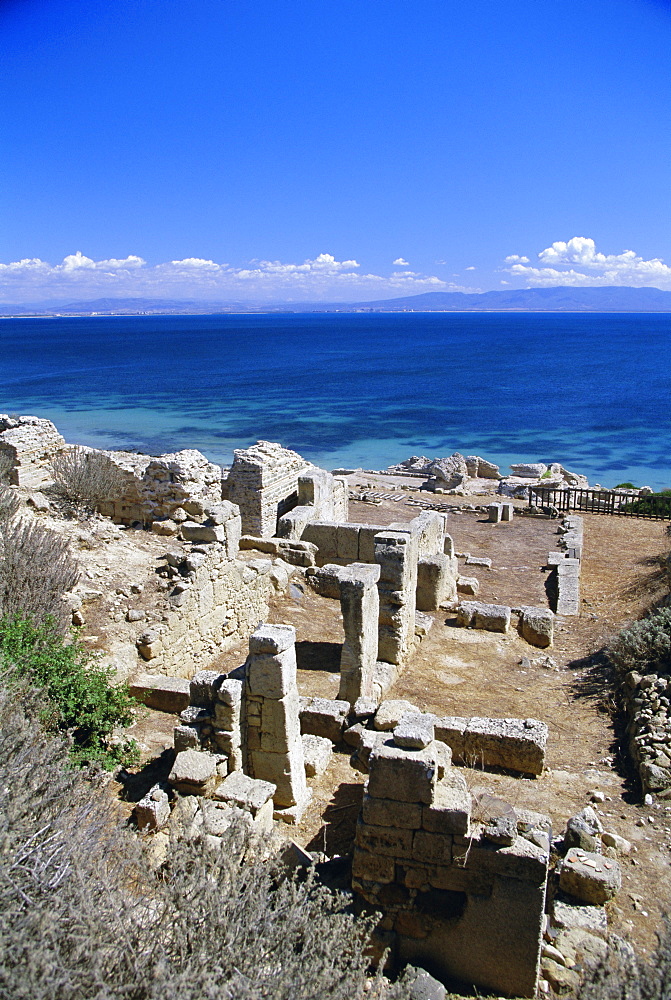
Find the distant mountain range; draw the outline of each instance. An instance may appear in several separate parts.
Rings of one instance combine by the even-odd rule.
[[[671,292],[649,287],[643,288],[615,286],[577,288],[563,285],[562,287],[491,291],[481,293],[431,292],[410,296],[359,303],[321,303],[313,302],[264,304],[140,298],[104,298],[66,303],[40,303],[29,305],[0,305],[0,315],[14,316],[174,314],[335,312],[407,312],[461,311],[605,312],[671,312]]]

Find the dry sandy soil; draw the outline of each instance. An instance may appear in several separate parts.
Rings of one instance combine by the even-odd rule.
[[[433,613],[434,624],[388,697],[408,699],[420,708],[440,715],[536,717],[546,722],[550,731],[546,772],[537,779],[526,779],[465,768],[470,785],[490,788],[515,805],[548,812],[558,835],[569,817],[589,803],[594,789],[607,796],[598,808],[605,826],[632,841],[633,853],[623,859],[623,888],[608,909],[612,929],[630,938],[642,954],[654,948],[662,912],[671,910],[671,800],[642,806],[640,790],[621,745],[617,718],[612,718],[611,682],[603,651],[615,634],[662,595],[658,558],[669,546],[663,523],[586,514],[581,616],[557,619],[551,668],[521,662],[544,656],[513,633],[507,636],[456,628],[453,614]],[[545,518],[517,517],[510,523],[490,524],[480,512],[451,513],[447,524],[458,552],[492,557],[492,570],[461,565],[464,574],[477,576],[481,584],[479,599],[499,603],[547,605],[545,564],[548,552],[558,547],[557,522]],[[342,623],[338,602],[317,596],[298,576],[288,596],[273,599],[269,620],[296,625],[300,694],[337,698]],[[324,776],[311,781],[314,799],[300,827],[286,831],[301,844],[331,856],[350,849],[365,776],[350,768],[347,754],[337,753]],[[384,501],[379,507],[353,500],[350,506],[350,521],[382,524],[411,519],[419,510],[405,502]],[[151,712],[137,726],[138,735],[153,753],[169,743],[174,719]],[[221,669],[231,669],[246,658],[243,645],[216,661]]]

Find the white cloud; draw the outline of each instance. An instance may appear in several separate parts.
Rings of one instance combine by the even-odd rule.
[[[467,271],[472,271],[476,270],[476,267],[474,266],[469,266],[464,269]]]
[[[648,286],[671,289],[671,268],[659,258],[645,259],[629,249],[617,254],[605,254],[597,251],[594,240],[586,237],[574,237],[566,242],[557,241],[537,255],[540,266],[528,266],[529,258],[513,255],[505,258],[506,271],[516,278],[523,278],[529,285],[540,286],[570,285],[575,286],[604,286],[609,285],[632,286]]]
[[[393,266],[408,267],[410,263],[403,258],[404,257],[399,257],[393,261]]]
[[[36,257],[0,265],[0,301],[17,304],[53,300],[84,299],[102,297],[175,297],[211,301],[289,302],[294,301],[362,301],[431,290],[469,290],[431,275],[406,269],[405,260],[390,274],[362,273],[360,264],[353,259],[339,261],[331,254],[323,253],[299,263],[260,259],[238,267],[208,259],[193,257],[151,265],[135,254],[122,259],[95,260],[79,252],[65,257],[60,264],[53,265]]]

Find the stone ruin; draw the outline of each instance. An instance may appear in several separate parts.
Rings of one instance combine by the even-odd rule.
[[[537,984],[545,914],[551,829],[546,816],[519,810],[486,792],[470,795],[460,767],[503,768],[512,773],[537,776],[543,772],[549,731],[541,720],[432,716],[407,703],[384,698],[433,621],[426,613],[454,609],[459,626],[507,632],[516,618],[521,635],[534,646],[552,646],[554,617],[550,608],[508,607],[462,599],[477,596],[477,578],[462,578],[443,514],[427,510],[411,521],[378,526],[348,522],[347,483],[275,444],[262,442],[238,452],[228,476],[193,449],[156,458],[125,453],[105,452],[124,474],[123,495],[111,498],[100,510],[118,523],[144,526],[169,540],[157,573],[166,585],[166,608],[161,620],[139,634],[136,645],[141,672],[130,688],[147,705],[180,715],[174,730],[175,759],[167,785],[155,787],[135,808],[139,827],[161,831],[176,823],[183,836],[199,836],[214,850],[233,823],[243,823],[267,839],[276,820],[299,823],[310,801],[309,778],[324,772],[335,747],[351,753],[351,765],[367,775],[354,849],[352,883],[362,907],[382,911],[377,937],[397,961],[424,963],[445,978],[458,978],[490,990],[532,997]],[[294,627],[267,624],[269,594],[286,588],[296,566],[316,592],[338,600],[344,623],[338,699],[298,697]],[[618,862],[600,851],[616,836],[592,830],[593,820],[577,817],[566,837],[558,878],[562,891],[594,909],[613,895],[620,883]],[[49,483],[49,462],[68,447],[49,420],[0,417],[0,450],[9,456],[14,485],[35,490]],[[560,528],[560,550],[549,554],[557,615],[578,614],[583,520],[567,515]],[[441,474],[500,481],[497,468],[477,457],[441,464]],[[245,664],[226,675],[205,668],[215,655],[242,638],[250,642]],[[506,531],[514,513],[511,503],[490,504],[488,519]],[[550,914],[560,931],[571,919],[571,904],[554,902]],[[656,678],[633,688],[662,695]],[[265,558],[240,558],[240,549],[258,549]],[[472,557],[467,564],[487,568],[488,561]],[[519,466],[517,473],[546,473]]]

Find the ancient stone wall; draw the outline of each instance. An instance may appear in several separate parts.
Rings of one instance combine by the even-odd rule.
[[[0,414],[0,453],[6,456],[12,466],[10,477],[12,485],[38,489],[52,481],[50,461],[67,448],[64,439],[51,421],[33,416],[10,417],[6,414]]]
[[[225,496],[240,507],[243,533],[264,537],[272,537],[276,533],[278,518],[298,504],[298,477],[312,468],[300,455],[274,442],[259,441],[247,449],[234,450],[234,461],[224,485]]]
[[[337,478],[324,470],[318,469],[311,469],[298,477],[298,505],[278,519],[277,536],[300,541],[309,522],[315,520],[346,521],[348,516],[349,492],[346,480]]]
[[[271,560],[259,559],[247,563],[229,559],[225,544],[214,543],[209,545],[194,545],[189,556],[190,578],[184,577],[178,572],[174,574],[169,610],[165,613],[163,622],[143,632],[138,640],[138,650],[143,660],[149,660],[151,672],[180,677],[191,677],[193,673],[207,666],[215,655],[232,647],[242,638],[247,638],[268,615],[268,598],[272,588],[270,576],[272,565]],[[170,555],[163,562],[163,572],[170,573]]]
[[[512,806],[486,794],[473,802],[463,777],[452,767],[450,749],[435,739],[430,723],[410,716],[395,728],[393,736],[371,751],[362,812],[358,822],[353,863],[353,887],[370,906],[382,911],[381,932],[399,962],[416,962],[451,980],[456,979],[505,995],[534,997],[538,978],[549,855],[549,818],[540,816],[518,816]]]

